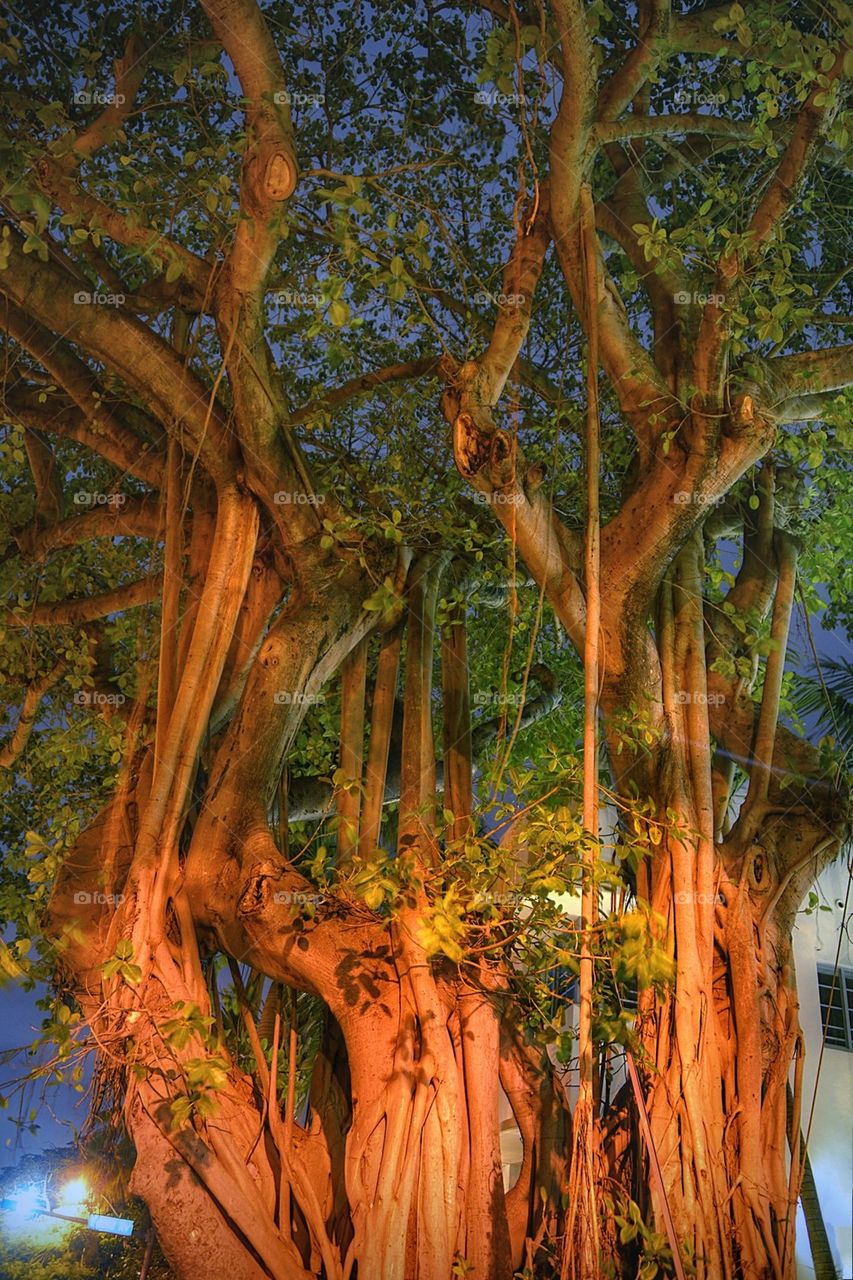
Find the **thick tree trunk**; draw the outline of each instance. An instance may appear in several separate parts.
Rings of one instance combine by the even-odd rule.
[[[557,1232],[565,1169],[566,1108],[546,1058],[538,1061],[505,1028],[505,980],[485,960],[475,972],[429,956],[420,935],[429,910],[422,877],[436,860],[435,765],[431,720],[434,612],[441,564],[426,563],[414,576],[410,592],[401,788],[400,850],[413,869],[405,903],[392,922],[377,920],[343,893],[306,918],[292,903],[312,888],[279,852],[266,821],[282,760],[300,721],[305,692],[316,688],[360,639],[351,582],[286,610],[261,645],[231,723],[212,761],[205,796],[195,804],[188,851],[160,842],[152,857],[152,798],[168,824],[179,803],[164,758],[187,760],[173,725],[165,721],[153,745],[129,763],[117,797],[69,857],[51,903],[54,930],[72,923],[74,893],[107,887],[122,904],[85,920],[85,934],[73,933],[63,955],[93,1029],[123,1083],[125,1124],[137,1150],[133,1186],[146,1202],[178,1280],[195,1280],[204,1248],[216,1250],[209,1274],[233,1279],[448,1280],[455,1260],[465,1260],[476,1280],[508,1280],[537,1233]],[[216,1031],[219,1012],[203,973],[202,958],[217,950],[291,987],[321,994],[328,1004],[329,1033],[316,1067],[307,1127],[296,1126],[276,1087],[276,1055],[265,1049],[238,965],[231,965],[254,1069],[246,1075]],[[499,1137],[499,1082],[504,1079],[524,1133],[526,1179],[511,1201],[504,1194]],[[367,762],[381,788],[400,635],[386,645],[375,758]],[[461,630],[445,671],[462,739],[467,708]],[[464,743],[451,772],[458,819],[470,820],[470,753]],[[353,786],[359,785],[359,732],[348,734]],[[221,1077],[214,1088],[199,1083],[199,1068],[212,1062]],[[104,976],[101,964],[117,958],[137,967]],[[172,1028],[188,1017],[196,1019],[190,1037],[175,1038]],[[369,789],[371,826],[377,828],[376,796]],[[273,1051],[280,1038],[281,1018],[274,1018]],[[357,848],[357,810],[350,848]]]
[[[236,1232],[233,1224],[214,1203],[198,1178],[170,1144],[158,1126],[140,1108],[129,1124],[137,1154],[130,1189],[146,1202],[167,1261],[177,1280],[191,1280],[199,1275],[199,1258],[204,1257],[203,1274],[211,1280],[267,1280],[269,1274],[246,1241]]]

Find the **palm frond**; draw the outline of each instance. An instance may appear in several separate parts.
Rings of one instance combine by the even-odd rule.
[[[799,675],[793,690],[793,701],[801,717],[810,720],[815,719],[816,727],[824,733],[833,735],[844,752],[853,752],[853,662],[843,659],[825,659],[821,664],[820,673]]]

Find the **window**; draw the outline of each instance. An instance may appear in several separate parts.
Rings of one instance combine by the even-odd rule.
[[[578,979],[566,966],[556,966],[549,972],[548,983],[552,992],[551,1009],[551,1016],[556,1018],[561,1012],[565,1014],[568,1007],[577,1003],[579,995],[579,986]]]
[[[853,969],[841,968],[837,970],[829,966],[818,966],[817,975],[821,1014],[821,1025],[825,1030],[827,1047],[835,1047],[853,1051]]]

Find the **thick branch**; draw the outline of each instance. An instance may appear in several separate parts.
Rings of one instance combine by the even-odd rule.
[[[555,512],[543,488],[544,469],[540,467],[527,468],[513,438],[488,424],[483,430],[468,411],[458,409],[459,397],[449,392],[443,399],[442,410],[453,428],[454,457],[460,474],[485,496],[516,546],[528,568],[576,645],[582,645],[584,605],[578,578],[579,558],[577,545]]]
[[[56,457],[49,441],[44,434],[36,428],[24,427],[24,444],[27,455],[36,496],[36,515],[40,524],[53,524],[60,518],[62,507],[62,485],[57,466]]]
[[[13,237],[14,249],[0,278],[0,288],[18,306],[44,326],[61,330],[120,376],[129,387],[141,394],[168,432],[183,429],[211,476],[219,483],[233,476],[235,465],[234,442],[209,393],[166,341],[119,308],[78,303],[65,274],[49,263],[42,263],[22,252],[18,237]]]
[[[477,395],[481,402],[492,407],[496,404],[517,359],[528,333],[532,314],[534,293],[542,271],[551,233],[548,218],[550,199],[550,188],[544,184],[539,193],[539,204],[534,221],[516,240],[505,268],[502,285],[506,301],[500,307],[488,346],[480,360],[477,381]]]
[[[634,225],[650,225],[652,216],[642,190],[640,174],[635,167],[629,167],[621,177],[607,202],[598,202],[595,210],[597,227],[620,245],[643,280],[652,306],[655,338],[654,355],[657,367],[673,389],[677,384],[680,327],[677,326],[675,296],[686,286],[683,277],[671,267],[661,272],[657,264],[647,260]]]
[[[620,120],[595,124],[591,134],[592,145],[600,146],[636,138],[682,136],[689,133],[728,138],[741,141],[751,141],[755,135],[754,127],[750,121],[737,121],[704,114],[673,113],[651,116],[640,116],[630,115]]]
[[[554,7],[564,74],[559,109],[551,131],[550,161],[551,171],[553,223],[557,238],[566,235],[575,223],[586,154],[596,106],[596,61],[583,6],[575,0],[558,0]]]
[[[74,407],[70,401],[53,395],[43,403],[39,402],[38,394],[21,390],[5,391],[0,413],[28,428],[60,435],[76,441],[107,460],[121,473],[135,476],[156,490],[162,482],[162,463],[155,453],[155,447],[141,439],[109,415],[109,426],[102,415],[93,428],[88,414]]]
[[[124,213],[84,190],[62,162],[52,156],[44,156],[33,165],[33,172],[41,189],[59,209],[66,213],[76,215],[83,224],[104,234],[111,240],[137,252],[164,272],[174,263],[180,265],[182,274],[176,292],[180,299],[180,286],[187,286],[190,296],[185,300],[198,306],[208,291],[212,269],[210,264],[186,248],[170,239],[161,230],[147,226],[133,213]]]
[[[91,428],[104,433],[126,460],[135,462],[135,466],[119,465],[135,474],[142,474],[138,468],[144,462],[146,471],[154,467],[154,460],[146,461],[145,454],[154,451],[154,447],[117,419],[105,391],[86,365],[65,342],[47,327],[8,301],[3,311],[5,326],[19,344],[33,356],[80,408],[87,421],[87,432]],[[58,401],[54,394],[42,402],[40,392],[31,393],[8,382],[3,392],[5,403],[22,414],[26,413],[31,421],[34,414],[49,414]],[[51,420],[42,417],[38,424],[45,430],[52,430]],[[147,480],[156,487],[159,483],[159,469],[156,480]]]
[[[162,579],[160,575],[153,575],[88,598],[34,605],[26,614],[7,608],[2,612],[2,621],[4,625],[15,628],[24,628],[39,626],[73,625],[114,614],[151,601],[158,596],[162,588]]]
[[[795,37],[781,48],[769,45],[757,44],[744,45],[737,37],[732,38],[714,29],[717,19],[729,19],[730,4],[725,3],[696,10],[692,13],[674,16],[669,37],[672,45],[678,51],[716,57],[751,58],[759,62],[785,70],[800,66],[802,56],[800,45]]]
[[[76,545],[101,537],[132,537],[154,538],[158,534],[159,516],[159,501],[154,497],[126,498],[122,495],[113,495],[114,500],[44,528],[37,522],[15,532],[15,539],[22,552],[29,558],[37,561],[42,559],[51,551]]]
[[[582,10],[569,4],[559,20],[567,81],[550,137],[551,194],[551,221],[561,269],[578,315],[588,333],[590,328],[589,301],[584,297],[578,228],[578,202],[583,173],[593,154],[589,146],[593,128],[594,92],[593,62]],[[625,309],[614,284],[607,274],[600,249],[596,243],[598,288],[596,326],[599,334],[601,361],[625,416],[632,425],[642,446],[678,414],[678,407],[656,365],[631,330]]]
[[[838,397],[837,393],[828,392],[802,396],[794,396],[785,400],[777,414],[776,420],[780,425],[822,419],[837,401]]]
[[[598,119],[604,121],[613,120],[623,112],[641,90],[665,53],[672,17],[670,0],[652,0],[651,4],[639,4],[638,9],[642,31],[639,41],[600,93],[597,111]]]
[[[298,170],[283,67],[263,14],[255,0],[204,0],[204,7],[213,28],[231,60],[246,99],[246,121],[249,137],[241,179],[241,217],[225,273],[232,288],[239,294],[259,300],[279,238],[278,220],[282,204],[296,189]]]
[[[767,371],[771,378],[775,404],[782,404],[783,408],[789,399],[842,389],[853,384],[853,343],[798,354],[777,357],[767,362]]]

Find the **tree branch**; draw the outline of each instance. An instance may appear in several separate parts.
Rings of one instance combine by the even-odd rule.
[[[752,58],[759,62],[785,70],[789,70],[801,64],[801,49],[795,37],[781,48],[759,44],[744,45],[738,38],[729,39],[714,29],[716,20],[729,17],[730,4],[724,3],[698,10],[692,13],[674,16],[670,31],[670,42],[677,51],[717,57]]]
[[[13,628],[28,628],[38,626],[74,625],[121,612],[133,607],[150,602],[158,596],[162,588],[162,575],[152,575],[94,596],[51,603],[35,604],[26,614],[7,607],[0,615],[3,625]],[[27,606],[19,606],[22,611]]]
[[[127,458],[142,458],[154,447],[116,419],[110,408],[106,393],[85,363],[72,351],[66,342],[12,303],[8,301],[3,311],[6,329],[24,349],[30,353],[77,404],[85,417],[88,428],[102,431]],[[38,414],[40,410],[48,411],[56,403],[54,395],[42,403],[39,396],[16,391],[13,384],[4,391],[6,404],[21,414]],[[49,423],[44,423],[43,429],[51,430]]]
[[[672,113],[652,116],[630,115],[621,120],[597,123],[592,129],[590,141],[593,146],[600,147],[616,142],[637,138],[678,136],[694,133],[707,137],[718,137],[729,138],[735,141],[749,141],[755,138],[755,129],[750,121],[737,121],[709,115]]]
[[[657,368],[671,386],[676,386],[678,338],[675,297],[685,284],[682,276],[671,269],[659,271],[656,263],[648,261],[633,226],[638,224],[649,225],[652,217],[642,191],[637,170],[632,166],[621,175],[608,201],[595,204],[596,227],[619,244],[643,280],[652,308],[654,327],[654,357]],[[644,432],[643,437],[653,434]]]
[[[557,114],[551,130],[550,145],[550,167],[552,190],[552,221],[558,253],[569,256],[571,275],[576,274],[578,261],[576,222],[579,196],[590,134],[594,121],[596,85],[594,52],[587,25],[584,7],[575,0],[556,0],[555,11],[563,69],[563,89]]]
[[[48,672],[30,683],[27,688],[15,728],[11,736],[0,748],[0,769],[11,767],[23,751],[28,741],[37,716],[39,707],[44,696],[59,680],[67,668],[66,660],[61,660]]]
[[[427,277],[419,275],[413,271],[411,275],[414,284],[419,292],[433,299],[448,311],[473,327],[478,335],[490,340],[493,329],[492,323],[472,309],[468,301],[436,285]],[[544,373],[528,360],[519,355],[517,362],[517,370],[520,381],[537,393],[544,402],[550,405],[559,405],[564,399],[558,387],[553,384]],[[388,269],[392,256],[365,249],[365,257],[371,262]],[[329,234],[313,228],[307,233],[326,242],[330,240]]]
[[[255,0],[202,0],[206,14],[233,65],[246,99],[246,124],[250,139],[241,175],[241,218],[226,268],[230,286],[239,294],[258,299],[279,241],[278,219],[282,204],[294,192],[299,176],[283,67],[265,19]]]
[[[612,121],[622,113],[644,86],[666,50],[672,17],[670,0],[652,0],[651,4],[640,4],[638,8],[641,28],[641,33],[639,41],[599,94],[596,116],[601,121]]]
[[[36,495],[36,515],[40,524],[54,524],[60,517],[62,509],[62,483],[58,472],[55,454],[49,441],[44,434],[36,428],[24,427],[24,442]]]
[[[209,392],[163,339],[119,308],[77,303],[66,275],[50,263],[43,263],[21,251],[20,239],[15,235],[8,265],[0,277],[0,288],[14,303],[44,326],[58,328],[119,375],[129,387],[143,396],[168,432],[183,430],[212,478],[219,484],[232,478],[236,469],[235,443]]]
[[[380,386],[399,381],[414,380],[427,376],[437,368],[439,361],[438,357],[422,357],[376,370],[349,380],[337,388],[330,389],[322,397],[310,402],[292,413],[289,418],[291,427],[310,420],[322,413],[331,411],[343,404]]]
[[[107,460],[121,473],[135,476],[156,490],[162,483],[162,461],[154,453],[154,447],[114,420],[112,428],[107,429],[102,417],[97,424],[97,432],[89,423],[89,417],[62,396],[62,404],[57,405],[57,396],[52,396],[43,403],[38,401],[37,393],[22,390],[4,392],[2,409],[10,420],[19,422],[23,426],[46,433],[53,433],[73,439]],[[118,439],[115,434],[116,425],[121,434]]]
[[[590,142],[594,125],[595,93],[594,62],[583,9],[573,2],[557,5],[557,23],[562,45],[564,65],[564,87],[558,113],[551,130],[549,154],[551,173],[551,219],[555,245],[561,269],[578,315],[585,329],[589,332],[591,302],[584,296],[578,227],[578,200],[586,166],[591,162]],[[656,435],[671,418],[681,416],[679,408],[654,362],[634,335],[614,283],[607,274],[601,250],[596,238],[598,291],[596,323],[599,337],[601,360],[623,413],[632,425],[643,450],[647,450],[650,435]]]
[[[771,181],[753,214],[745,237],[743,250],[722,254],[717,264],[715,300],[705,303],[696,342],[694,368],[694,381],[701,399],[710,407],[720,406],[723,399],[725,372],[724,358],[730,325],[729,310],[733,291],[742,281],[744,270],[770,239],[790,205],[817,143],[835,83],[843,73],[844,50],[839,50],[832,68],[820,77],[799,112],[789,141]]]
[[[147,46],[134,32],[127,40],[122,56],[114,62],[114,90],[112,100],[96,118],[73,139],[72,152],[78,162],[86,157],[90,157],[103,145],[112,140],[130,115],[147,68]]]
[[[517,236],[504,271],[502,285],[507,302],[500,306],[487,348],[479,361],[476,379],[476,395],[481,404],[493,407],[497,402],[511,373],[528,333],[533,309],[533,298],[543,267],[551,236],[549,221],[550,189],[544,183],[539,192],[539,203],[533,223],[527,227],[526,232]]]
[[[181,285],[187,286],[190,295],[185,301],[198,306],[207,293],[213,268],[206,261],[170,239],[162,231],[142,225],[133,213],[123,213],[84,190],[74,176],[70,176],[62,162],[50,156],[45,156],[35,162],[33,172],[40,188],[60,210],[76,216],[89,227],[100,231],[115,242],[135,251],[165,272],[173,262],[181,265],[182,273],[175,293],[180,302]]]
[[[824,418],[828,410],[837,403],[838,393],[827,392],[803,396],[795,396],[785,400],[777,415],[777,422],[781,425],[798,422],[811,421]]]
[[[853,385],[853,343],[791,355],[777,357],[766,362],[766,368],[769,375],[774,396],[773,405],[782,405],[792,397],[799,397],[838,390]]]
[[[101,537],[133,537],[153,538],[157,536],[160,520],[159,498],[148,495],[136,498],[127,498],[122,495],[116,495],[119,500],[44,527],[38,521],[14,532],[14,537],[22,553],[35,561],[42,560],[51,551],[76,545]]]

